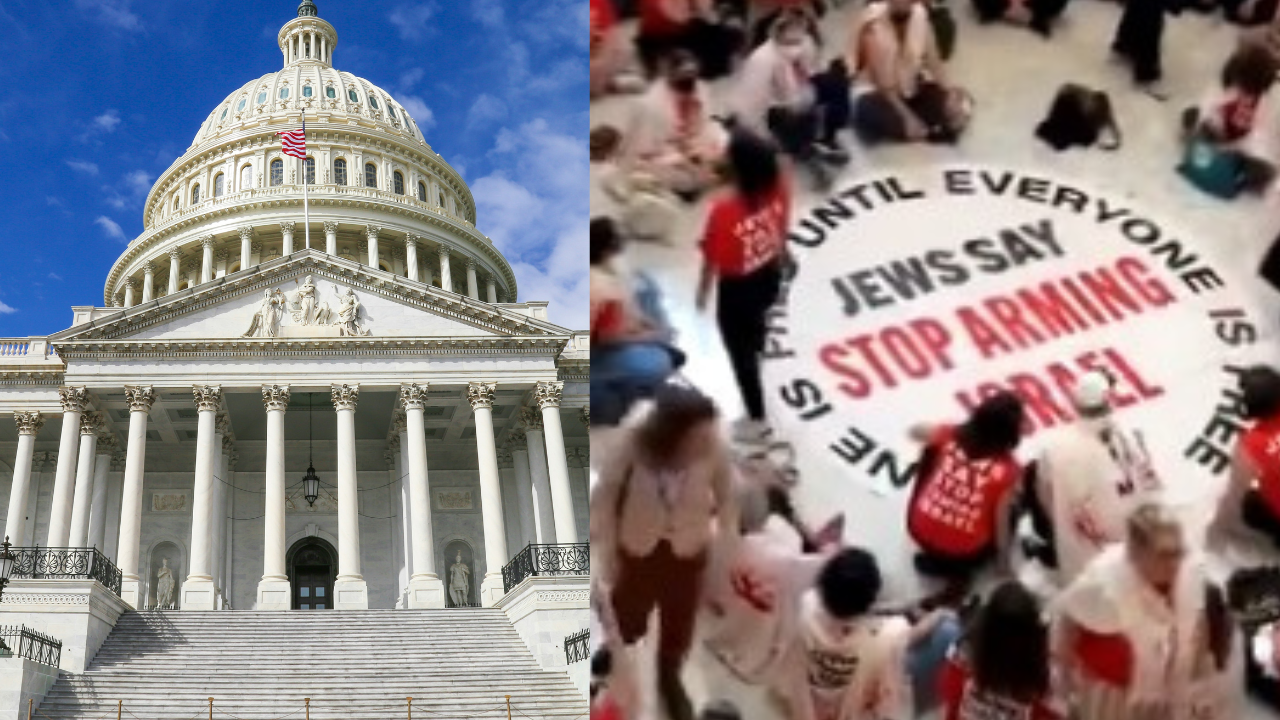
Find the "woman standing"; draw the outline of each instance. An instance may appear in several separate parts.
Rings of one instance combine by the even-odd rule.
[[[734,437],[743,443],[763,442],[771,433],[766,421],[760,363],[766,340],[766,314],[777,299],[781,288],[791,207],[791,187],[773,144],[741,129],[730,138],[727,155],[732,188],[711,202],[702,240],[703,265],[696,303],[700,311],[707,306],[713,284],[717,292],[716,319],[748,414],[734,425]]]

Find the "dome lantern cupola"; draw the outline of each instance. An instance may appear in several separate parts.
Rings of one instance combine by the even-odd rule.
[[[284,25],[278,34],[278,44],[283,54],[285,67],[306,63],[313,63],[332,68],[332,54],[338,40],[336,30],[327,22],[319,18],[317,8],[312,0],[302,0],[298,8],[297,17]]]

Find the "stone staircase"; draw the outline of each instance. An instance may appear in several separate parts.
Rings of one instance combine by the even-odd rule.
[[[117,700],[124,700],[124,717],[145,720],[185,720],[208,717],[208,697],[214,697],[214,720],[304,719],[303,698],[309,696],[311,720],[393,720],[407,717],[405,697],[413,696],[414,717],[424,720],[507,719],[504,695],[511,695],[512,718],[571,720],[588,713],[587,701],[565,673],[543,671],[501,609],[417,610],[242,612],[128,612],[123,615],[84,674],[63,673],[38,707],[36,717],[54,720],[116,718]]]

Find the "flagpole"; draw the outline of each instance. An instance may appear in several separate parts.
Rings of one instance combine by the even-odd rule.
[[[300,158],[300,163],[302,167],[302,176],[304,188],[304,214],[305,244],[306,248],[310,250],[309,227],[308,180],[305,174],[305,152],[304,158]],[[304,113],[302,127],[304,136],[303,140],[305,146],[305,111]]]

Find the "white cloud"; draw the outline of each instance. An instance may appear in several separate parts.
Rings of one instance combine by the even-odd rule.
[[[131,0],[76,0],[75,6],[81,10],[96,10],[99,20],[109,25],[125,30],[131,31],[142,30],[142,25],[138,17],[130,11]]]
[[[472,127],[504,119],[508,113],[508,107],[503,101],[491,95],[483,92],[473,103],[468,112],[467,124]]]
[[[500,0],[471,0],[470,5],[473,17],[483,25],[491,28],[501,26],[505,21],[504,11]]]
[[[432,29],[428,24],[436,11],[435,3],[428,2],[409,5],[399,5],[389,16],[389,20],[398,30],[401,37],[408,40],[419,40],[426,36]]]
[[[64,201],[62,199],[55,196],[46,196],[46,204],[49,206],[57,206],[59,207],[64,205]]]
[[[417,84],[425,75],[425,69],[416,67],[402,73],[399,79],[399,86],[402,91],[406,91],[411,90],[413,86]]]
[[[140,206],[150,190],[153,179],[151,175],[144,170],[136,170],[126,174],[116,186],[104,186],[105,201],[114,208],[122,210]]]
[[[12,314],[17,312],[17,309],[7,305],[2,301],[0,301],[0,314]]]
[[[63,277],[55,273],[51,272],[48,275],[49,278],[54,280],[61,281],[63,280]]]
[[[100,216],[94,220],[94,224],[99,225],[108,237],[125,241],[126,237],[121,227],[115,221],[108,217],[104,216]]]
[[[94,163],[85,161],[68,159],[65,163],[74,170],[89,175],[95,176],[99,174],[99,167]]]
[[[424,132],[435,125],[434,113],[426,103],[420,98],[416,96],[404,96],[400,98],[402,106],[416,122],[420,130]]]
[[[98,130],[109,133],[114,131],[121,121],[118,111],[114,109],[110,109],[93,119],[93,127]]]

